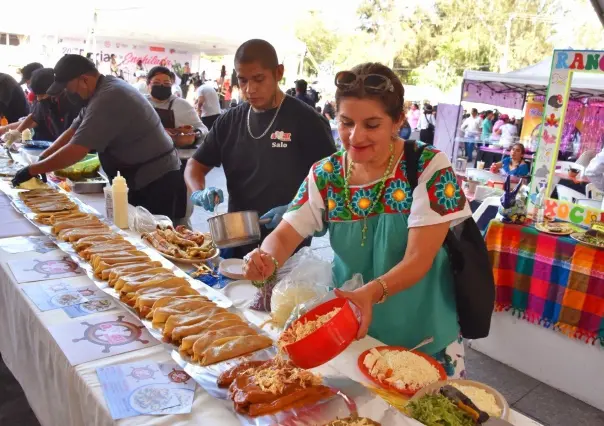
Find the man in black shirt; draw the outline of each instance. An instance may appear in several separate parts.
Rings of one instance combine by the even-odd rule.
[[[19,125],[16,130],[22,133],[25,129],[34,128],[34,140],[53,141],[69,128],[79,113],[81,108],[68,101],[64,91],[54,97],[45,94],[54,81],[54,70],[51,68],[42,68],[33,72],[28,83],[29,87],[36,96],[37,101],[32,106],[32,113],[24,120]]]
[[[329,125],[313,108],[283,93],[277,84],[283,75],[284,69],[278,62],[274,47],[264,40],[253,39],[246,42],[239,47],[235,56],[235,65],[240,88],[248,101],[228,111],[217,119],[208,135],[186,167],[185,180],[192,193],[191,200],[197,205],[213,212],[217,200],[223,201],[222,190],[205,186],[205,176],[214,167],[224,167],[229,195],[229,212],[255,210],[272,220],[262,231],[262,239],[277,225],[310,169],[315,162],[336,152]],[[232,253],[236,257],[242,257],[257,246],[245,246],[237,249]]]

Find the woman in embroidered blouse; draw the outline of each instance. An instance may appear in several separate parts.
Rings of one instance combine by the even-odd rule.
[[[313,166],[283,220],[276,229],[246,260],[245,273],[248,279],[258,280],[270,275],[291,256],[295,249],[306,237],[328,231],[335,255],[333,266],[335,287],[340,287],[356,273],[362,273],[366,285],[352,292],[336,290],[337,295],[348,298],[359,308],[362,316],[358,339],[368,333],[386,344],[412,347],[427,337],[434,337],[434,342],[421,349],[442,361],[451,376],[463,374],[463,347],[460,342],[452,275],[447,254],[442,245],[449,227],[472,215],[446,155],[427,145],[418,163],[418,185],[413,192],[406,176],[403,139],[398,138],[399,130],[405,119],[403,110],[404,90],[400,80],[388,67],[374,63],[366,63],[336,75],[336,105],[338,117],[338,129],[344,150],[324,159]]]

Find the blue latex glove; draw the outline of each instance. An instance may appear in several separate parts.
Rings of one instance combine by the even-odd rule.
[[[216,205],[216,197],[218,197],[220,203],[224,202],[224,198],[222,190],[214,187],[210,187],[203,190],[198,190],[191,194],[190,199],[192,203],[198,206],[202,207],[207,211],[213,212]]]
[[[282,219],[283,215],[285,214],[289,207],[289,205],[285,205],[283,206],[279,206],[272,209],[263,215],[260,219],[271,219],[270,223],[265,224],[265,227],[269,229],[275,229]]]

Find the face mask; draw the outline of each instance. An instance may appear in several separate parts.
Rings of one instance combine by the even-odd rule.
[[[162,101],[167,99],[172,95],[172,91],[171,87],[167,87],[162,85],[153,85],[151,89],[151,94],[153,98],[157,99]]]

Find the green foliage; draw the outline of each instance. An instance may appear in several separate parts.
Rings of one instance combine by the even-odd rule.
[[[296,23],[296,37],[305,43],[309,52],[310,52],[318,64],[323,63],[335,49],[339,39],[326,27],[325,22],[321,14],[315,11],[311,11]],[[307,58],[305,58],[304,69],[306,73],[313,75],[317,75],[318,71],[313,63]]]
[[[431,1],[389,0],[363,0],[356,11],[359,21],[357,32],[334,35],[319,13],[312,12],[297,27],[298,37],[305,42],[319,64],[327,62],[336,70],[349,68],[362,62],[377,61],[393,67],[405,83],[435,86],[445,91],[458,84],[465,69],[491,71],[514,70],[534,64],[551,55],[553,47],[601,48],[604,41],[604,32],[588,0],[499,0],[495,2],[485,2],[473,0],[437,0]]]

